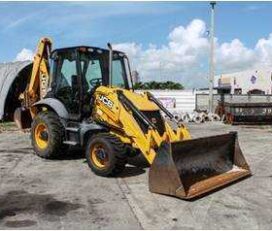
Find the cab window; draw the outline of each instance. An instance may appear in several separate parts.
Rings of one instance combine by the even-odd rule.
[[[75,53],[71,52],[66,52],[62,54],[61,53],[60,58],[57,62],[57,66],[56,87],[56,97],[62,102],[63,102],[66,107],[71,114],[77,114],[79,110],[80,90],[78,82],[79,81],[76,63],[76,57]]]
[[[122,61],[118,59],[119,60],[113,60],[112,63],[112,86],[123,88],[126,86],[126,81],[125,83],[126,77],[125,70]]]
[[[71,60],[65,59],[63,62],[61,69],[61,70],[58,87],[60,88],[67,87],[72,87],[72,77],[76,75],[77,75],[76,65],[76,61],[75,60]]]
[[[102,74],[101,65],[99,59],[95,59],[90,61],[89,62],[86,72],[85,76],[87,83],[89,87],[90,88],[94,87],[95,84],[99,85],[102,81]]]

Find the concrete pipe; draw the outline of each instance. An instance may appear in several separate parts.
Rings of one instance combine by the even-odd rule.
[[[202,123],[203,120],[201,116],[197,114],[193,117],[193,122],[197,123],[198,124]]]
[[[212,117],[213,117],[213,121],[220,121],[220,116],[216,114],[213,114]]]
[[[189,122],[189,118],[187,113],[183,114],[182,114],[180,119],[184,122],[187,123]]]

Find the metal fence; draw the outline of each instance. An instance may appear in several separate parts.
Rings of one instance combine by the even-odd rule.
[[[237,103],[246,103],[250,104],[259,103],[272,103],[272,95],[245,95],[247,94],[240,95],[228,94],[224,94],[223,96],[219,94],[214,94],[213,101],[213,109],[215,110],[219,102],[222,100],[226,103],[232,103],[230,104]],[[209,106],[209,95],[207,94],[196,94],[195,108],[198,110],[203,111],[208,110]]]

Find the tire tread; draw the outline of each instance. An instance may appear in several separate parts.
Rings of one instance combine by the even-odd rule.
[[[96,135],[95,135],[90,139],[89,143],[90,144],[94,138],[105,139],[110,144],[114,151],[111,154],[115,160],[113,162],[113,167],[112,165],[108,172],[102,172],[94,167],[93,167],[91,162],[89,158],[88,159],[88,154],[89,150],[87,150],[86,151],[86,155],[88,163],[91,168],[97,175],[104,176],[115,176],[121,173],[125,168],[126,162],[127,164],[126,148],[125,144],[116,136],[114,134],[108,133],[100,133]],[[89,144],[88,147],[87,149],[91,146]]]
[[[61,122],[57,114],[51,111],[43,111],[38,113],[38,114],[34,119],[32,123],[32,145],[34,148],[35,153],[39,156],[46,159],[54,159],[58,157],[65,149],[65,145],[63,144],[64,136],[65,136],[64,127]],[[54,137],[53,142],[49,142],[49,146],[46,150],[42,151],[37,148],[36,147],[33,132],[34,134],[34,130],[35,124],[40,121],[38,120],[44,121],[48,124],[49,124],[50,128],[51,136]]]

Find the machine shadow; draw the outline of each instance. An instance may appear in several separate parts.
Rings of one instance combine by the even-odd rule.
[[[145,169],[133,166],[126,166],[123,172],[118,175],[117,177],[120,178],[124,178],[136,176],[140,175],[145,173]]]
[[[150,167],[150,165],[147,161],[142,155],[137,155],[139,156],[133,157],[128,159],[128,164],[132,165],[139,168],[146,168]]]
[[[85,153],[83,149],[79,148],[70,148],[72,149],[68,149],[65,153],[61,153],[63,154],[55,158],[55,160],[59,161],[66,160],[73,160],[84,159],[85,157]]]
[[[145,173],[147,168],[150,166],[148,162],[147,162],[143,156],[139,155],[135,157],[133,157],[128,159],[128,162],[125,169],[118,177],[122,178],[131,177],[143,174]]]
[[[147,168],[149,168],[150,165],[149,164],[142,155],[139,155],[135,157],[128,158],[128,161],[126,167],[123,172],[118,175],[117,177],[125,178],[126,177],[131,177],[143,174],[145,173]],[[83,149],[79,148],[71,148],[67,151],[53,160],[57,161],[74,160],[83,159],[85,164],[86,163],[88,162],[85,159],[85,153]]]

